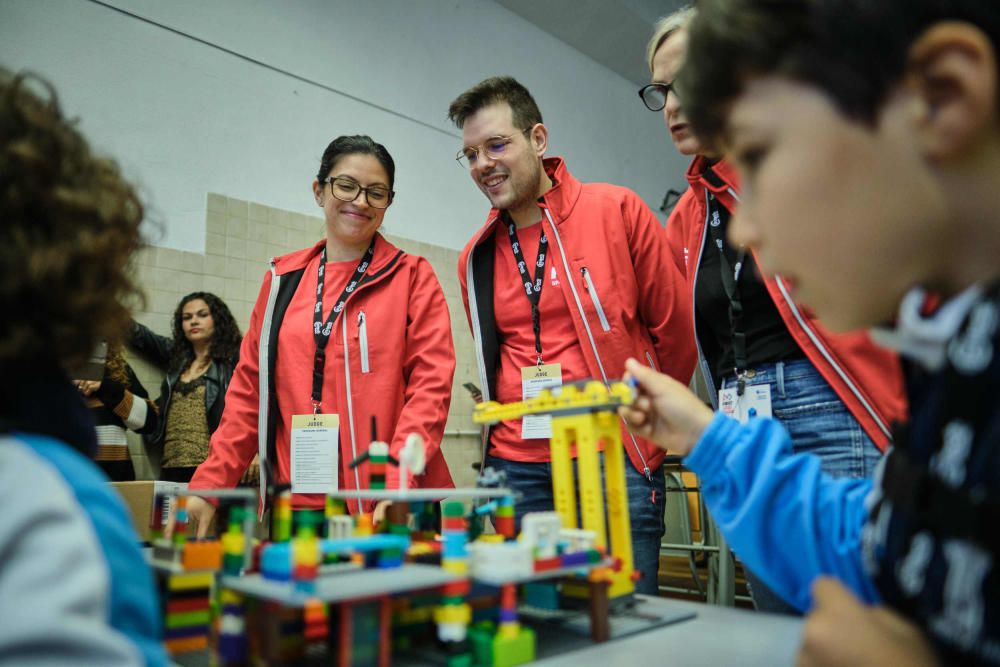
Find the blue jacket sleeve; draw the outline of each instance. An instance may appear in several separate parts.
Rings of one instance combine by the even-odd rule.
[[[834,576],[866,602],[878,602],[877,590],[864,568],[861,556],[862,527],[868,515],[866,500],[873,486],[870,479],[835,479],[821,472],[819,458],[808,454],[793,454],[789,434],[777,420],[757,418],[744,425],[719,413],[683,463],[699,476],[704,500],[719,528],[743,563],[780,596],[804,612],[812,606],[811,584],[819,575]]]

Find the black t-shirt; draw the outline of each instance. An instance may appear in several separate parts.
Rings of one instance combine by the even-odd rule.
[[[713,379],[718,387],[721,378],[733,375],[735,362],[732,341],[732,331],[729,313],[730,301],[722,282],[720,253],[706,225],[704,245],[700,260],[695,289],[695,314],[699,343],[713,373]],[[736,288],[744,310],[743,327],[746,337],[747,369],[764,364],[803,358],[804,354],[787,329],[761,277],[751,252],[746,252]],[[730,269],[736,266],[739,252],[730,245],[725,235],[731,213],[710,194],[710,215],[712,210],[718,210],[721,223],[719,227]]]

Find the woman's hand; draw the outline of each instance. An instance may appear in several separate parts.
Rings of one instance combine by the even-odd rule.
[[[197,531],[196,535],[198,539],[202,539],[206,537],[212,520],[216,512],[216,507],[204,499],[196,496],[189,496],[186,505],[189,523],[193,521],[197,527]]]
[[[101,381],[89,380],[76,380],[75,384],[79,392],[84,396],[89,397],[95,393],[101,386]]]
[[[373,525],[377,525],[384,521],[387,509],[392,504],[392,500],[380,500],[373,509]]]
[[[714,416],[714,412],[684,385],[665,375],[657,372],[631,358],[626,361],[626,379],[633,378],[637,384],[638,397],[632,405],[620,407],[619,413],[626,422],[632,432],[677,455],[686,456],[697,442]]]
[[[253,459],[244,473],[239,483],[240,486],[255,486],[259,484],[260,476],[259,455]]]

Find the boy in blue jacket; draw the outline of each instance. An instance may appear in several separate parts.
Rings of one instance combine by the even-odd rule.
[[[876,336],[912,361],[909,383],[910,423],[897,429],[893,448],[872,480],[835,480],[821,475],[817,458],[792,454],[788,436],[777,421],[759,418],[743,424],[705,408],[685,387],[632,361],[627,366],[641,390],[636,406],[622,412],[637,433],[685,456],[685,465],[700,475],[705,501],[739,557],[776,592],[811,615],[806,624],[800,664],[1000,664],[1000,261],[1000,63],[1000,3],[975,0],[786,0],[703,0],[690,30],[687,61],[675,87],[699,138],[727,153],[741,172],[746,191],[730,227],[732,243],[754,247],[764,271],[780,276],[800,303],[813,309],[831,328],[885,327]]]

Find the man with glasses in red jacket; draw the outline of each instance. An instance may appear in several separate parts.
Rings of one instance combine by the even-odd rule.
[[[510,76],[488,78],[455,98],[449,109],[449,117],[463,132],[463,146],[456,157],[492,205],[486,222],[462,251],[458,269],[462,293],[473,334],[484,399],[506,403],[524,400],[539,391],[590,377],[606,382],[621,377],[629,355],[643,359],[652,367],[687,384],[694,370],[695,356],[689,296],[670,252],[662,226],[640,197],[626,188],[605,184],[583,184],[572,176],[561,157],[544,158],[549,134],[537,105],[526,88]],[[524,512],[553,510],[552,476],[549,458],[550,423],[542,416],[499,422],[484,434],[484,465],[506,472],[508,486],[521,493],[516,516],[517,527]],[[656,595],[659,547],[663,531],[664,491],[663,451],[623,430],[623,440],[631,465],[626,467],[635,569],[642,572],[636,591]]]

